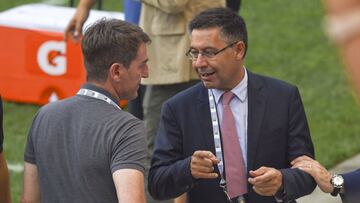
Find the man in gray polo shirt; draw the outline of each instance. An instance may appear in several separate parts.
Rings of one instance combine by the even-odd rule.
[[[144,189],[144,168],[146,157],[146,137],[143,123],[132,115],[122,110],[118,105],[120,99],[132,99],[136,97],[141,78],[148,78],[147,55],[146,46],[151,40],[139,27],[120,20],[103,20],[97,22],[87,29],[82,40],[82,49],[87,75],[87,83],[81,88],[76,96],[60,101],[51,103],[41,108],[35,117],[31,126],[25,151],[24,186],[22,197],[23,202],[40,202],[113,202],[140,203],[145,202]]]

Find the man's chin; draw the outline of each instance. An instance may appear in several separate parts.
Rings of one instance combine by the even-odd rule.
[[[214,83],[209,82],[205,81],[202,81],[203,85],[208,89],[216,89],[216,85],[215,87]]]

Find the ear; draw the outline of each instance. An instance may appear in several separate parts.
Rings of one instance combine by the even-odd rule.
[[[110,66],[108,75],[111,80],[116,82],[120,81],[123,77],[124,73],[125,73],[126,69],[124,65],[120,63],[112,63],[114,64],[110,64],[112,65]]]
[[[234,46],[236,50],[236,58],[243,60],[244,60],[245,52],[245,45],[243,41],[238,41],[240,42],[237,42],[235,46]]]

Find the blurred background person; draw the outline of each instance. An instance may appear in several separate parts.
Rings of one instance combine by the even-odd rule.
[[[125,21],[137,24],[139,23],[140,14],[141,10],[141,4],[140,0],[124,0],[124,7]],[[134,99],[129,101],[127,107],[128,107],[128,111],[136,117],[142,120],[143,120],[143,109],[142,105],[144,94],[145,94],[146,86],[142,85],[141,84],[138,90],[138,95],[139,96]]]
[[[241,8],[241,0],[226,0],[226,6],[236,12],[239,13],[239,12]]]
[[[5,156],[3,152],[3,143],[4,139],[3,128],[3,113],[2,100],[0,95],[0,203],[10,203],[11,201],[10,191],[9,182],[9,174],[6,161]]]
[[[130,22],[136,24],[140,23],[139,22],[140,15],[141,9],[141,4],[140,0],[123,0],[124,2],[124,7],[125,21]]]
[[[338,49],[345,64],[348,76],[350,77],[351,81],[354,86],[358,96],[358,100],[360,97],[360,32],[360,0],[324,0],[325,6],[327,12],[326,21],[326,29],[330,39],[334,42]]]
[[[327,14],[326,19],[326,30],[330,39],[334,42],[338,49],[345,64],[346,70],[352,84],[354,85],[358,101],[360,97],[360,14],[360,0],[326,0],[324,1]],[[307,172],[313,176],[321,190],[334,196],[340,195],[343,202],[348,203],[356,203],[360,202],[360,168],[351,172],[340,174],[332,174],[323,166],[317,161],[305,156],[303,156],[296,159],[292,162],[294,168],[298,168]]]

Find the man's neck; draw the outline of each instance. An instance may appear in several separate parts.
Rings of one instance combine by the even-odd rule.
[[[88,81],[88,83],[93,85],[97,87],[105,90],[111,94],[118,102],[120,99],[116,92],[114,88],[110,83],[106,81],[104,82],[92,81]]]

